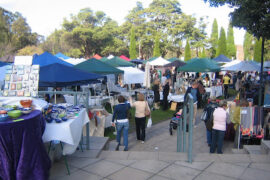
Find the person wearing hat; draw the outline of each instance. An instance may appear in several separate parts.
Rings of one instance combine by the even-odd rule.
[[[222,150],[223,144],[226,128],[226,122],[230,121],[229,120],[229,115],[226,111],[227,107],[227,103],[225,100],[221,100],[219,103],[219,107],[215,109],[215,110],[213,113],[213,120],[212,137],[212,141],[210,149],[210,153],[214,153],[216,150],[217,147],[217,152],[218,154],[222,154],[223,153]]]

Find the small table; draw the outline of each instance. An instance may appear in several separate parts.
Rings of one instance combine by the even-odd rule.
[[[54,122],[50,123],[46,123],[46,126],[45,131],[42,138],[44,142],[49,142],[55,140],[56,140],[60,141],[64,143],[63,150],[63,155],[66,155],[74,153],[79,144],[81,138],[83,127],[83,126],[89,122],[89,118],[86,109],[82,109],[79,113],[78,116],[73,119],[70,119],[65,122],[58,123]]]
[[[32,179],[47,180],[49,177],[49,170],[51,166],[51,163],[42,141],[42,135],[44,131],[45,126],[45,122],[43,117],[41,111],[37,110],[33,110],[30,114],[21,116],[20,119],[24,119],[23,121],[13,122],[10,118],[4,122],[0,122],[0,179],[11,180],[15,179],[19,180]]]

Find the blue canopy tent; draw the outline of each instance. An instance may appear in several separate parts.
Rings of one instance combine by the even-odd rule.
[[[56,63],[61,64],[72,67],[73,65],[62,60],[53,55],[48,52],[44,52],[43,54],[39,55],[34,55],[33,58],[33,63],[31,64],[35,65],[46,66],[51,64],[55,64]]]
[[[215,61],[219,63],[225,63],[233,61],[224,55],[222,54],[217,57],[213,59]]]
[[[54,55],[58,58],[65,59],[69,59],[71,58],[65,55],[60,52],[59,52],[56,54]]]
[[[135,64],[141,64],[145,61],[144,60],[138,59],[133,59],[129,62],[131,62]]]
[[[56,63],[47,66],[43,66],[40,68],[39,77],[39,86],[42,87],[62,87],[80,85],[94,83],[99,82],[99,80],[97,80],[105,77],[97,74],[91,73],[90,73],[71,67]]]
[[[1,61],[0,62],[0,67],[8,65],[9,64]]]

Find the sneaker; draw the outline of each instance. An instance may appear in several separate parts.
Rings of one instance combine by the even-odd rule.
[[[124,151],[128,151],[128,147],[127,149],[125,146]]]
[[[141,141],[142,144],[144,144],[144,141]]]
[[[116,151],[119,151],[119,148],[120,144],[118,144],[116,148]]]

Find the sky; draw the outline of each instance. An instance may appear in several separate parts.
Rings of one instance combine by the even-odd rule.
[[[21,13],[26,19],[33,32],[37,32],[37,33],[46,37],[52,33],[56,29],[60,29],[62,23],[64,18],[69,18],[71,14],[78,15],[79,10],[85,8],[90,8],[95,11],[102,11],[106,13],[106,15],[117,21],[120,26],[125,20],[125,18],[131,9],[135,7],[137,1],[142,1],[144,8],[148,7],[152,0],[4,0],[0,0],[0,7],[15,13],[16,11]],[[179,0],[181,7],[182,11],[186,14],[191,15],[197,18],[202,17],[207,17],[206,22],[208,23],[206,31],[209,36],[211,33],[213,21],[215,17],[217,19],[219,30],[221,26],[227,31],[229,20],[229,13],[233,10],[225,6],[217,8],[211,7],[202,0]],[[234,28],[235,45],[243,44],[243,39],[245,31],[237,28]]]

